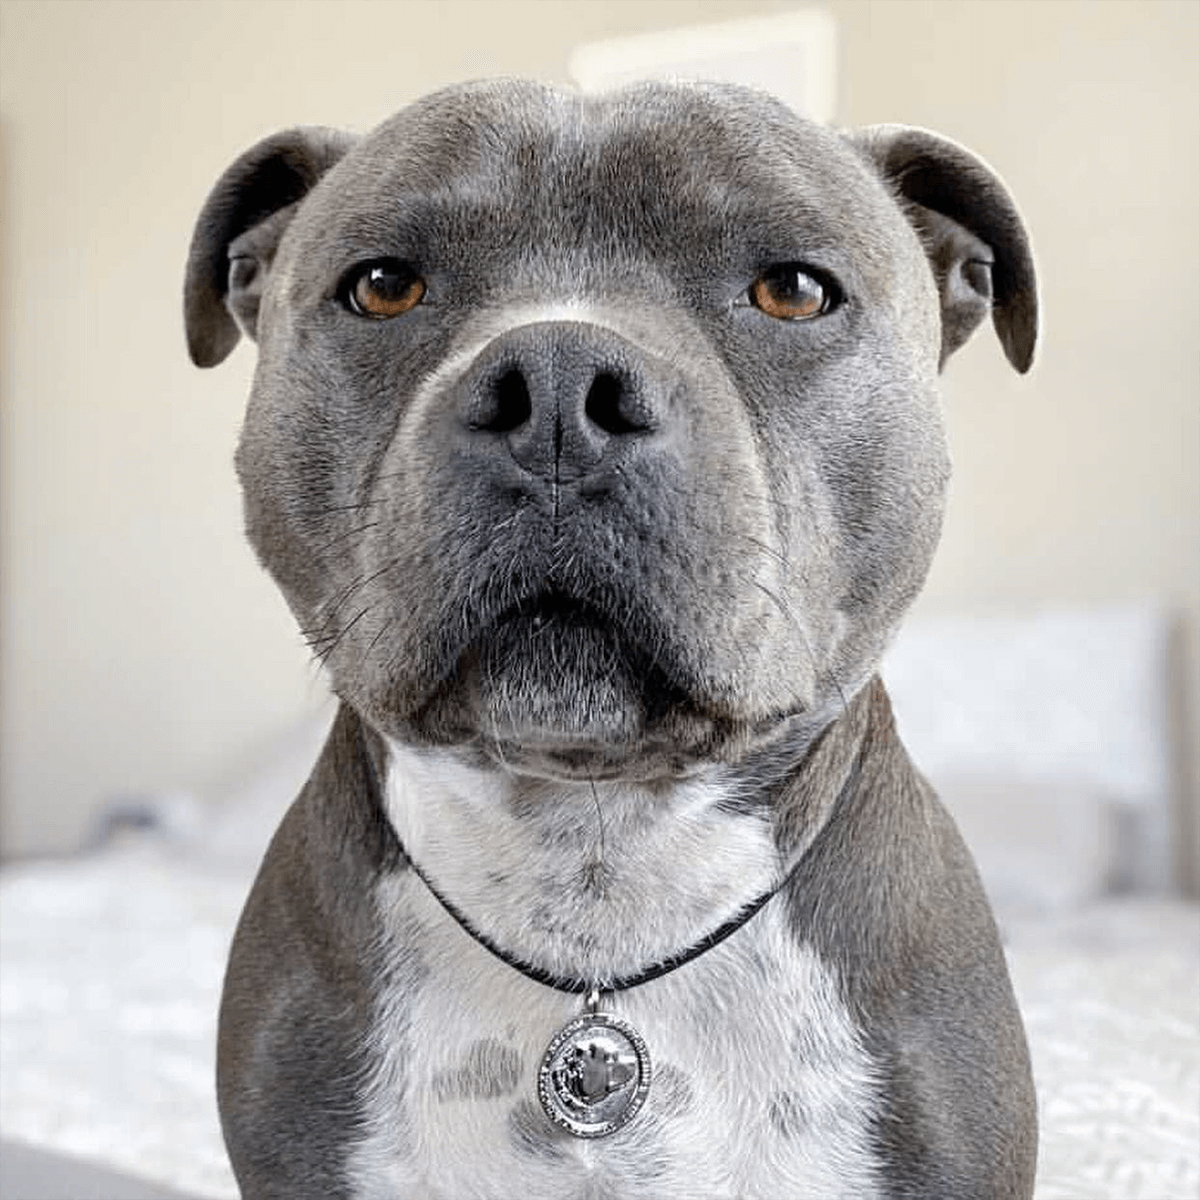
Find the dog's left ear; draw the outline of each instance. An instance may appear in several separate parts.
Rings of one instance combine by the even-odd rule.
[[[1029,240],[1014,202],[998,176],[978,157],[950,140],[922,129],[895,125],[880,125],[846,132],[848,138],[898,195],[903,209],[921,237],[940,292],[943,334],[938,369],[967,340],[990,310],[997,334],[1011,365],[1023,374],[1032,364],[1038,333],[1038,307],[1035,271]]]
[[[232,350],[243,332],[252,339],[256,338],[259,301],[279,243],[299,204],[320,179],[349,150],[356,140],[352,135],[323,127],[297,127],[264,139],[237,159],[223,174],[208,197],[196,225],[188,257],[184,293],[184,314],[189,353],[196,366],[209,367],[222,362]]]

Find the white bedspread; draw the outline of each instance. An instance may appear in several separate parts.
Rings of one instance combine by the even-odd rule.
[[[212,1069],[216,1009],[228,940],[245,891],[246,876],[138,845],[82,862],[6,868],[0,875],[0,1134],[114,1166],[213,1200],[231,1200],[238,1195],[223,1154],[213,1096]],[[1069,920],[1019,926],[1010,931],[1010,961],[1030,1034],[1041,1103],[1042,1144],[1038,1200],[1194,1200],[1200,1193],[1200,917],[1198,908],[1181,903],[1128,901],[1093,907]]]
[[[236,1200],[238,1194],[221,1142],[214,1092],[215,1021],[228,942],[247,886],[244,875],[203,868],[165,854],[135,852],[66,864],[11,867],[0,873],[0,1134],[84,1158],[215,1200]]]
[[[1200,1197],[1200,909],[1179,902],[1130,901],[1097,905],[1072,918],[1013,930],[1009,959],[1029,1036],[1040,1100],[1041,1136],[1038,1200],[1180,1200]]]

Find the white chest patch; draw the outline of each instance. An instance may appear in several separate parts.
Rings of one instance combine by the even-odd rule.
[[[870,1061],[827,965],[788,933],[783,899],[775,897],[732,937],[664,976],[606,997],[603,1007],[639,1030],[650,1053],[652,1080],[645,1106],[628,1124],[602,1139],[582,1140],[555,1126],[539,1106],[536,1077],[553,1034],[585,1009],[581,998],[530,980],[473,941],[411,871],[381,883],[376,895],[387,961],[397,963],[396,980],[379,1005],[368,1048],[374,1070],[365,1082],[366,1129],[347,1164],[358,1200],[554,1197],[562,1200],[807,1198],[868,1200],[880,1194],[869,1132],[878,1090]],[[640,793],[629,786],[547,784],[520,795],[496,777],[397,749],[388,782],[388,814],[412,858],[480,932],[522,957],[571,977],[624,976],[694,944],[778,881],[779,866],[766,822],[719,809],[720,788],[700,780]]]

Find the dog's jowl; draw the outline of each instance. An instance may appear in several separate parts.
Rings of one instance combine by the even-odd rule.
[[[949,466],[936,386],[940,367],[988,315],[1011,364],[1026,370],[1038,322],[1031,254],[1012,199],[980,159],[937,135],[894,125],[840,133],[808,123],[766,96],[726,86],[647,85],[592,98],[509,81],[450,88],[410,106],[361,139],[314,127],[283,132],[250,149],[221,176],[200,216],[188,265],[185,310],[192,359],[215,366],[244,334],[257,343],[258,364],[237,457],[249,537],[326,670],[341,707],[324,752],[271,844],[235,935],[221,1012],[218,1086],[225,1141],[246,1200],[875,1198],[1029,1198],[1037,1139],[1028,1054],[993,920],[959,834],[900,746],[876,665],[925,576],[938,538]]]

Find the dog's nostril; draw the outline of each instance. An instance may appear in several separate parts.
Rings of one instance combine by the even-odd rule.
[[[532,405],[528,386],[521,371],[514,367],[503,374],[494,383],[491,397],[492,403],[489,407],[485,418],[477,423],[476,427],[490,432],[507,433],[519,428],[529,420],[532,413]]]
[[[619,435],[646,431],[645,423],[636,419],[637,414],[629,411],[628,396],[621,380],[610,372],[600,372],[594,378],[587,394],[585,405],[585,416],[595,425],[605,432],[614,435]]]

